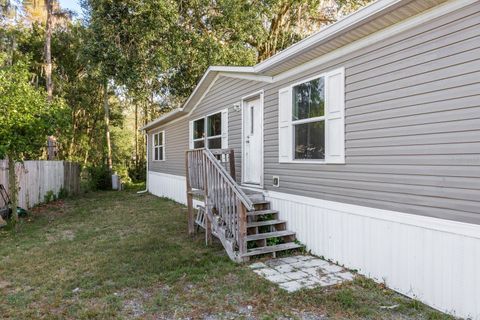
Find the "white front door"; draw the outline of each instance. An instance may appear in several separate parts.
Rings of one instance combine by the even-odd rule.
[[[260,96],[243,102],[243,151],[244,158],[242,171],[243,173],[243,183],[251,185],[256,185],[261,186],[263,181],[263,107]]]

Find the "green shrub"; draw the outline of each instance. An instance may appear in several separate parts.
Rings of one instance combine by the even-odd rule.
[[[132,182],[132,180],[129,175],[129,170],[126,166],[122,165],[116,165],[118,166],[114,166],[114,172],[119,176],[121,183],[126,184],[128,184]]]
[[[88,189],[93,190],[111,190],[112,186],[111,177],[111,173],[108,167],[104,165],[100,166],[92,166],[87,168],[88,176]]]
[[[144,161],[140,161],[137,165],[133,165],[128,168],[128,175],[132,181],[134,183],[146,181],[146,162]]]
[[[336,293],[335,300],[344,308],[349,309],[356,308],[358,303],[357,304],[356,298],[352,290],[348,288],[346,289],[342,289]]]
[[[57,198],[57,197],[53,191],[51,190],[47,192],[44,196],[44,203],[49,203],[56,200]]]
[[[58,195],[58,199],[64,199],[68,197],[69,195],[69,194],[68,190],[62,187],[59,192]]]

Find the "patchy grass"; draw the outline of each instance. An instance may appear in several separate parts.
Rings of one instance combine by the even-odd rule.
[[[144,319],[173,318],[230,318],[276,319],[282,317],[319,319],[323,316],[334,319],[450,319],[416,301],[410,300],[359,276],[354,282],[331,288],[307,290],[289,294],[256,275],[247,266],[231,263],[219,243],[206,248],[202,234],[190,239],[186,234],[186,211],[184,207],[166,199],[160,199],[150,195],[124,191],[90,193],[78,198],[59,201],[37,208],[29,219],[22,223],[18,234],[0,230],[0,314],[2,318],[23,319],[35,318],[54,319],[83,319],[140,318]],[[394,309],[381,308],[398,305]]]

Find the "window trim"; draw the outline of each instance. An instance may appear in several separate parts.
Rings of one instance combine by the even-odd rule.
[[[295,125],[298,125],[323,121],[324,121],[324,128],[325,144],[324,148],[326,148],[326,138],[327,132],[326,125],[326,109],[327,105],[326,96],[326,88],[325,90],[325,95],[324,99],[325,103],[324,115],[319,117],[308,118],[297,120],[291,120],[291,133],[292,138],[291,155],[291,160],[288,162],[295,163],[308,163],[323,164],[327,163],[326,160],[326,156],[322,159],[295,159]],[[294,87],[317,79],[324,78],[324,86],[326,86],[327,77],[326,79],[327,73],[322,73],[315,76],[302,80],[291,85],[289,87],[292,99],[292,115],[293,113],[293,89]]]
[[[191,120],[192,124],[192,132],[189,133],[192,143],[192,150],[196,149],[194,146],[196,142],[204,140],[204,148],[205,148],[209,149],[208,144],[209,140],[214,139],[219,139],[217,138],[223,139],[223,123],[221,123],[221,131],[220,135],[210,136],[208,136],[208,118],[219,113],[221,121],[223,121],[223,113],[224,109],[217,111],[213,112],[201,117],[196,118]],[[193,137],[194,129],[194,125],[197,120],[203,120],[204,122],[204,137],[195,139]]]
[[[166,151],[165,149],[166,145],[165,130],[162,130],[151,134],[153,135],[152,136],[152,161],[155,162],[164,162],[166,159]],[[162,159],[155,159],[155,151],[157,148],[161,148],[162,152]],[[155,136],[159,136],[157,135],[162,134],[162,141],[160,145],[155,145]]]
[[[327,159],[327,146],[329,134],[328,131],[327,124],[329,120],[328,114],[329,110],[328,85],[328,78],[332,73],[340,71],[343,76],[343,87],[341,91],[345,95],[345,67],[338,67],[340,68],[335,68],[295,82],[280,89],[278,92],[289,89],[291,99],[290,104],[291,109],[293,115],[293,87],[322,77],[325,78],[325,111],[323,116],[321,117],[310,118],[298,120],[293,120],[293,116],[290,120],[290,125],[289,132],[291,139],[289,149],[290,159],[278,159],[279,163],[310,164],[324,165],[327,164],[345,164],[345,153],[343,154],[343,158],[341,162],[335,162]],[[294,125],[300,124],[321,121],[321,120],[325,121],[325,159],[295,159],[294,156],[295,149],[294,132]],[[345,98],[344,96],[342,116],[344,122],[345,116]],[[345,149],[345,136],[343,136],[344,141],[343,146]],[[280,122],[280,111],[278,116]],[[277,105],[280,106],[280,100]],[[277,140],[279,144],[281,141]]]
[[[202,140],[205,141],[206,136],[206,117],[201,117],[194,120],[192,120],[192,132],[188,134],[190,134],[192,135],[191,140],[192,138],[192,145],[193,149],[197,149],[193,146],[195,146],[195,142],[202,141]],[[203,120],[204,124],[204,137],[195,139],[194,138],[193,136],[195,128],[195,122],[199,121],[197,120]],[[205,142],[204,143],[204,148],[205,146]]]

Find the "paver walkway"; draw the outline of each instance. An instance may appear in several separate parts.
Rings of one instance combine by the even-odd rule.
[[[293,292],[305,288],[311,288],[319,286],[329,286],[338,284],[347,281],[353,280],[354,274],[339,266],[324,260],[311,256],[298,255],[290,257],[269,260],[265,262],[258,262],[250,265],[254,272],[260,275],[266,279],[278,285],[289,292]]]

